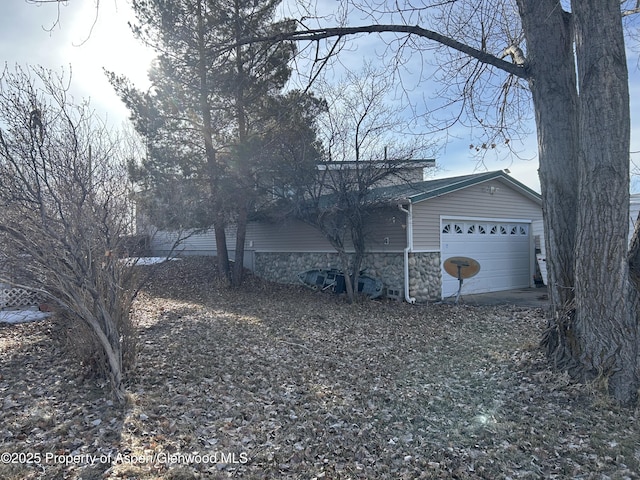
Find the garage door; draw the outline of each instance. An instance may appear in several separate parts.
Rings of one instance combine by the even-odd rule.
[[[485,221],[442,219],[441,224],[441,246],[442,262],[451,257],[458,256],[472,257],[480,263],[480,272],[474,277],[464,281],[462,294],[489,292],[527,287],[531,284],[531,259],[530,224],[522,222],[496,221]],[[443,267],[442,272],[443,298],[453,295],[458,291],[458,280],[447,273]]]

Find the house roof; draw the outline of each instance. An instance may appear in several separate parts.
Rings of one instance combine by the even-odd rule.
[[[536,202],[541,204],[541,195],[508,175],[503,170],[437,179],[414,183],[375,188],[371,190],[371,199],[378,201],[387,201],[397,203],[416,203],[486,182],[492,180],[498,180],[508,184]]]
[[[384,160],[374,160],[366,161],[362,160],[358,161],[345,160],[337,161],[327,161],[317,164],[317,170],[334,169],[354,169],[359,166],[364,167],[376,166],[383,167],[402,167],[406,168],[435,167],[436,159],[386,159]]]
[[[541,195],[508,175],[502,170],[467,175],[394,185],[373,188],[368,191],[366,201],[371,205],[381,206],[385,205],[414,204],[493,180],[499,180],[538,204],[543,204]],[[336,198],[335,194],[327,194],[321,196],[318,200],[320,208],[326,208],[335,204]],[[254,213],[254,217],[258,218],[258,214],[269,217],[269,212],[279,211],[277,207],[272,205],[268,207],[264,207],[258,212]]]

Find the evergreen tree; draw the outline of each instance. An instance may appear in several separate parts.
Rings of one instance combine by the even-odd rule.
[[[112,83],[131,111],[136,128],[147,140],[149,156],[136,168],[132,168],[133,177],[145,187],[144,204],[151,210],[153,220],[165,226],[198,227],[215,226],[219,270],[231,276],[233,284],[238,285],[242,280],[245,235],[247,221],[262,192],[258,180],[266,164],[273,174],[273,162],[264,158],[275,149],[264,149],[265,145],[273,143],[274,132],[283,130],[268,127],[274,120],[300,115],[292,112],[304,107],[305,102],[294,103],[279,100],[291,73],[288,63],[296,51],[291,43],[263,44],[240,44],[240,40],[252,36],[273,35],[293,28],[290,21],[275,21],[276,0],[184,0],[168,2],[162,0],[136,1],[132,4],[138,23],[131,28],[139,39],[157,50],[158,56],[149,76],[153,86],[146,92],[139,91],[124,78],[111,74]],[[236,226],[235,266],[231,274],[226,249],[225,227],[231,223]],[[273,108],[278,103],[293,110],[286,114]],[[233,44],[232,48],[222,51],[215,47],[221,44]],[[296,126],[289,122],[289,127],[295,130]]]

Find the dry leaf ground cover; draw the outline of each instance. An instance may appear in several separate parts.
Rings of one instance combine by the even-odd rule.
[[[536,343],[545,321],[540,311],[515,307],[415,306],[371,300],[352,307],[333,296],[251,280],[241,291],[225,289],[214,282],[210,259],[192,259],[162,265],[136,303],[134,312],[140,331],[138,362],[128,381],[129,401],[124,408],[110,403],[100,380],[82,378],[79,367],[62,354],[63,345],[49,340],[58,327],[51,321],[0,327],[0,454],[0,479],[90,479],[295,478],[306,479],[527,478],[640,478],[639,411],[618,408],[604,399],[594,386],[573,386],[564,375],[550,372]]]

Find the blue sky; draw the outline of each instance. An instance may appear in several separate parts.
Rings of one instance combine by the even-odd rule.
[[[119,128],[126,121],[127,111],[113,91],[103,72],[103,68],[126,75],[142,88],[147,85],[146,72],[152,55],[134,39],[127,25],[131,15],[127,0],[101,0],[100,13],[94,25],[95,3],[90,1],[69,2],[61,6],[50,3],[39,5],[29,4],[22,0],[15,0],[3,5],[3,14],[0,18],[0,58],[12,68],[15,64],[41,65],[58,71],[62,68],[72,71],[73,94],[78,98],[89,98],[97,113],[106,118],[109,124]],[[535,126],[530,122],[529,129],[530,133],[521,144],[514,145],[520,158],[510,157],[505,154],[489,155],[480,166],[468,147],[473,142],[470,130],[459,126],[449,131],[447,137],[441,136],[442,150],[437,154],[438,177],[467,174],[475,171],[509,169],[513,177],[539,192],[537,169]],[[629,52],[632,130],[632,155],[640,170],[640,76],[637,53]],[[351,59],[373,57],[381,48],[369,38],[355,43],[343,62],[349,64]],[[640,192],[640,180],[634,179],[631,186],[632,192]],[[419,97],[430,86],[420,85],[415,92]],[[59,24],[54,26],[60,7]]]

